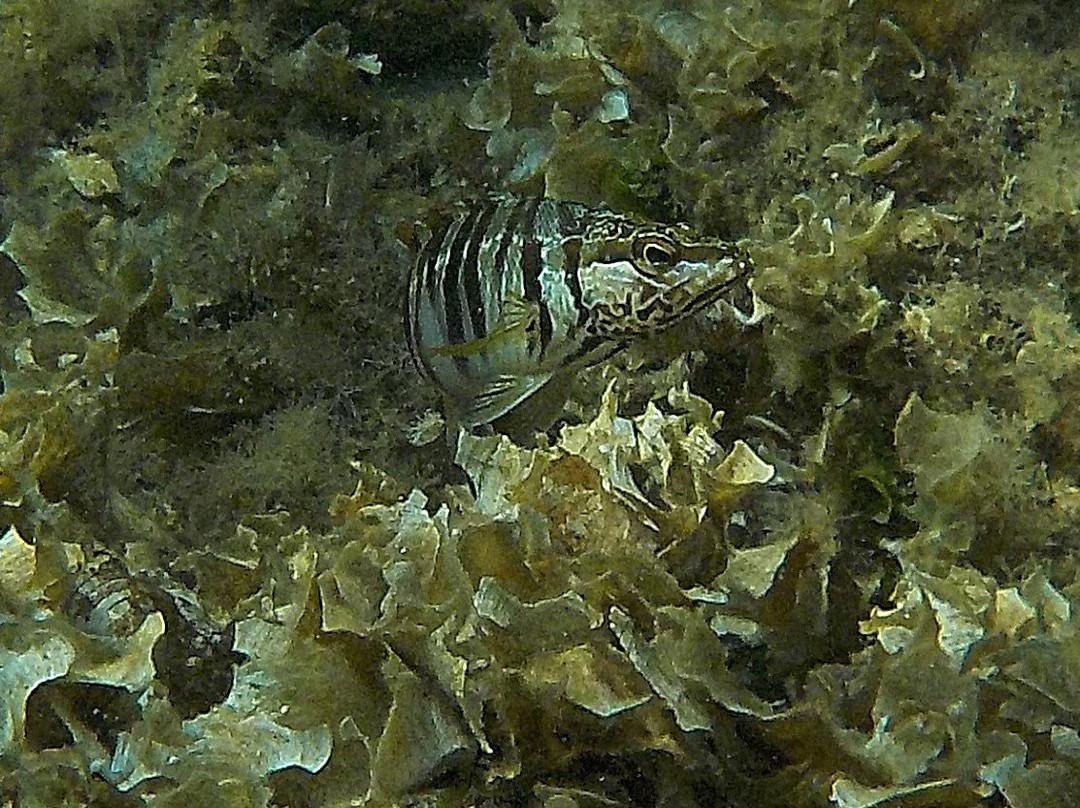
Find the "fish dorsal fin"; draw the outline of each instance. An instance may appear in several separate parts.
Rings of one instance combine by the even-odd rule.
[[[552,378],[553,372],[544,372],[522,375],[500,375],[487,384],[468,400],[460,402],[458,417],[462,424],[469,427],[490,422],[508,413],[523,401],[541,389]]]

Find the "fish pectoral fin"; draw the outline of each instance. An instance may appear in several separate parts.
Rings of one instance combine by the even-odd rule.
[[[497,343],[499,335],[492,334],[482,338],[462,342],[439,345],[430,349],[431,355],[441,357],[469,357],[477,354]]]
[[[468,426],[475,426],[490,422],[504,415],[544,386],[551,378],[553,372],[545,372],[523,375],[504,375],[497,377],[479,391],[468,402],[463,402],[460,417],[462,423]]]
[[[430,349],[433,355],[443,357],[468,357],[499,346],[509,340],[516,339],[530,331],[538,317],[539,309],[537,305],[512,294],[505,304],[503,316],[494,329],[485,336],[462,342],[445,344]]]
[[[475,355],[487,350],[495,348],[506,341],[517,336],[512,328],[502,328],[483,337],[457,343],[449,343],[437,346],[431,349],[430,353],[435,356],[444,357],[467,357]]]

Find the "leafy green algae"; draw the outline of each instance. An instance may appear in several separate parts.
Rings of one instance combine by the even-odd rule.
[[[1076,329],[1077,161],[1075,13],[1061,5],[897,0],[656,4],[631,0],[525,2],[192,4],[10,1],[0,9],[0,50],[9,69],[0,88],[0,274],[5,302],[0,360],[0,798],[16,805],[490,805],[583,806],[1064,804],[1080,783],[1080,648],[1076,626],[1080,344]],[[486,187],[555,196],[693,224],[706,233],[744,239],[756,257],[756,325],[738,326],[719,309],[575,382],[563,424],[526,448],[499,434],[408,442],[436,398],[409,369],[396,311],[409,256],[400,239],[414,222]]]

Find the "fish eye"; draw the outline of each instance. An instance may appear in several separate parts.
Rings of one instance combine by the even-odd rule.
[[[644,262],[651,266],[664,267],[674,266],[678,259],[676,247],[665,240],[660,240],[655,238],[644,239],[639,243],[637,251]]]

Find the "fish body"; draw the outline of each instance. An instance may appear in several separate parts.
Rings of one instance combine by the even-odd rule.
[[[732,242],[702,238],[684,225],[657,224],[570,202],[508,196],[493,198],[457,212],[436,228],[418,255],[409,278],[405,322],[410,351],[420,372],[442,391],[452,417],[467,428],[490,422],[515,410],[557,376],[602,361],[637,338],[657,333],[712,303],[754,268],[749,255]]]

